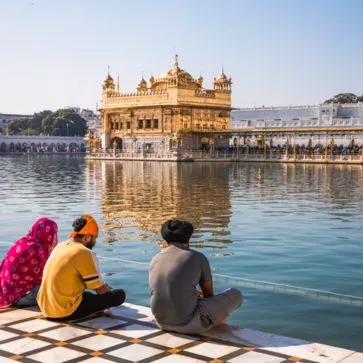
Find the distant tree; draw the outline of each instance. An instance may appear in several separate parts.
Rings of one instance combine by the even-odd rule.
[[[29,128],[29,119],[20,119],[16,120],[12,120],[8,125],[8,131],[10,135],[14,135],[18,134],[24,130]]]
[[[53,128],[53,134],[61,136],[84,136],[87,131],[87,124],[85,119],[84,119],[77,113],[71,109],[60,109],[53,114],[54,119]]]
[[[22,130],[19,134],[19,135],[28,136],[34,136],[38,135],[38,132],[35,130],[31,128],[27,128],[29,129]]]
[[[35,130],[37,131],[37,135],[40,135],[38,134],[42,133],[42,122],[47,116],[52,114],[52,111],[48,110],[47,110],[37,113],[36,112],[30,120],[30,127]]]
[[[81,117],[78,113],[71,109],[60,109],[54,112],[47,110],[35,114],[30,118],[26,119],[14,120],[9,123],[9,134],[34,135],[41,135],[39,134],[57,136],[84,136],[87,131],[87,125],[86,120]]]
[[[358,97],[358,102],[363,102],[363,93],[362,95]]]
[[[329,99],[323,102],[326,104],[331,103],[339,103],[343,104],[348,103],[357,103],[359,99],[360,98],[356,95],[352,93],[340,93]]]
[[[51,114],[48,114],[42,119],[41,124],[41,133],[44,135],[53,135],[53,124],[54,122],[53,113],[49,113]]]

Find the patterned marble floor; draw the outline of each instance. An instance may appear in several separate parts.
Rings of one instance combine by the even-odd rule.
[[[233,326],[226,326],[214,329],[203,336],[192,336],[163,332],[157,328],[148,308],[130,304],[111,309],[101,314],[68,323],[56,323],[44,319],[37,308],[0,310],[0,362],[48,363],[77,362],[97,363],[116,362],[131,362],[190,363],[205,362],[218,363],[229,362],[236,363],[253,362],[260,363],[305,362],[333,362],[356,363],[363,362],[363,354],[348,350],[260,332]]]

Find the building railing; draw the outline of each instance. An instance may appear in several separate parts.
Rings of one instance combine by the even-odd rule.
[[[355,117],[343,118],[334,118],[327,121],[323,120],[311,119],[299,119],[295,120],[289,119],[272,120],[268,119],[262,120],[233,120],[231,123],[232,129],[236,129],[240,128],[242,129],[265,128],[290,128],[292,129],[302,127],[312,128],[317,127],[340,127],[344,128],[349,127],[363,126],[363,117]]]
[[[267,161],[314,162],[359,162],[363,163],[363,158],[362,151],[337,154],[330,151],[320,151],[300,153],[282,152],[242,152],[236,151],[232,152],[227,150],[210,152],[202,150],[193,150],[189,151],[181,150],[172,151],[142,152],[138,152],[130,151],[122,152],[110,150],[89,153],[88,156],[93,159],[130,160],[182,160],[186,161],[199,160],[211,161],[216,160],[224,160],[229,161],[233,160],[238,161]]]
[[[194,160],[203,159],[209,159],[211,160],[216,159],[259,160],[304,161],[363,161],[362,151],[351,153],[346,153],[338,154],[332,153],[328,150],[326,153],[324,150],[320,152],[290,153],[282,152],[254,152],[250,153],[244,152],[214,151],[216,152],[194,151],[185,152],[180,153],[181,158],[189,158]]]
[[[125,152],[113,151],[103,151],[91,152],[88,154],[91,158],[114,159],[136,159],[134,160],[141,159],[177,159],[179,152],[139,152],[127,151]]]

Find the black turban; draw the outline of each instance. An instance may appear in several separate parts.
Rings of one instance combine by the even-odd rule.
[[[193,226],[190,222],[186,221],[178,220],[168,220],[162,225],[161,230],[161,234],[164,240],[169,243],[172,242],[185,243],[189,243],[189,240],[192,235],[194,230]]]

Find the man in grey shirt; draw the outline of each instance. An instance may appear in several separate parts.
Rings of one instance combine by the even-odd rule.
[[[151,310],[157,322],[161,329],[183,333],[200,333],[224,322],[227,318],[242,302],[242,295],[238,289],[228,289],[221,294],[214,295],[210,264],[203,253],[189,249],[189,242],[194,230],[192,224],[186,221],[174,220],[168,220],[162,225],[161,232],[162,236],[168,244],[167,248],[153,257],[149,270],[149,283],[151,291]],[[201,292],[196,289],[199,284]]]

